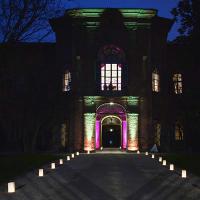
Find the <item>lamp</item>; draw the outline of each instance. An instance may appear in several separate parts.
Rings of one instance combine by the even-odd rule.
[[[51,163],[51,169],[55,169],[55,163]]]
[[[163,160],[163,161],[162,165],[165,166],[166,166],[166,160]]]
[[[79,152],[76,152],[76,155],[79,156]]]
[[[162,157],[159,157],[159,162],[162,162]]]
[[[145,152],[145,155],[148,156],[148,152]]]
[[[67,156],[67,161],[70,161],[70,156]]]
[[[186,178],[187,177],[187,173],[186,170],[182,170],[182,178]]]
[[[155,156],[153,153],[151,157],[152,158],[153,158],[154,160]]]
[[[63,165],[63,159],[60,159],[59,162],[60,165]]]
[[[8,185],[8,193],[14,193],[15,191],[15,182],[9,182]]]
[[[74,158],[74,153],[73,154],[72,152],[71,157]]]
[[[38,177],[39,175],[39,177],[43,177],[44,176],[44,172],[43,169],[39,169]]]
[[[173,171],[174,169],[174,165],[172,164],[170,164],[170,171]]]

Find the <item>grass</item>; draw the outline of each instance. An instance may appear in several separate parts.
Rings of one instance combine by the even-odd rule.
[[[11,181],[16,177],[25,173],[31,170],[36,169],[47,163],[51,161],[56,160],[60,158],[60,156],[56,155],[36,154],[23,154],[17,155],[19,154],[15,155],[0,155],[0,183]]]
[[[182,169],[185,169],[198,176],[200,176],[200,154],[166,154],[162,156],[169,162]]]

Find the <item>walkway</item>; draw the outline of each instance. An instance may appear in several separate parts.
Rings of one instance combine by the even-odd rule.
[[[200,200],[200,184],[198,183],[199,178],[195,184],[190,178],[182,179],[178,173],[169,171],[167,166],[165,167],[160,164],[157,159],[153,159],[149,156],[133,154],[97,154],[81,155],[70,161],[69,162],[65,161],[64,165],[52,170],[49,168],[45,171],[46,175],[40,178],[33,172],[29,173],[25,176],[17,180],[17,189],[16,193],[8,194],[5,192],[6,186],[0,188],[0,200],[80,200],[160,200],[184,200],[188,199]]]

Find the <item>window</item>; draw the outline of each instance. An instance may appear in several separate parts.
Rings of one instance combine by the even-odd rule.
[[[124,82],[122,79],[122,67],[125,67],[126,65],[126,61],[124,51],[120,48],[112,44],[110,44],[101,48],[98,54],[98,66],[100,70],[100,77],[98,77],[98,80],[100,80],[99,84],[101,92],[102,91],[122,91],[122,80],[123,82],[124,83],[125,81],[124,79]]]
[[[102,64],[101,67],[101,90],[104,91],[121,91],[121,76],[122,72],[121,68],[121,64]]]
[[[154,125],[154,132],[155,136],[154,141],[157,146],[160,146],[160,142],[161,132],[161,124],[157,122],[155,122]]]
[[[156,69],[152,74],[152,91],[155,92],[159,92],[160,90],[160,77]]]
[[[183,127],[179,122],[176,122],[175,127],[175,140],[178,141],[182,141],[184,136]]]
[[[70,91],[71,87],[71,74],[68,70],[66,71],[65,71],[63,79],[63,91],[65,92]]]
[[[182,94],[183,91],[182,86],[182,74],[174,74],[173,77],[174,86],[174,90],[175,94]]]

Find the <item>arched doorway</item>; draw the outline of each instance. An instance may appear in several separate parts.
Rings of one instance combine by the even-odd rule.
[[[101,147],[115,148],[122,147],[122,149],[126,149],[127,147],[127,121],[126,112],[125,108],[121,105],[117,103],[111,103],[113,102],[109,103],[106,103],[101,105],[97,108],[96,115],[96,147],[97,151]]]
[[[105,148],[117,148],[121,147],[121,143],[122,137],[121,138],[122,128],[122,122],[120,118],[116,116],[110,115],[109,115],[105,117],[101,120],[101,146]]]

